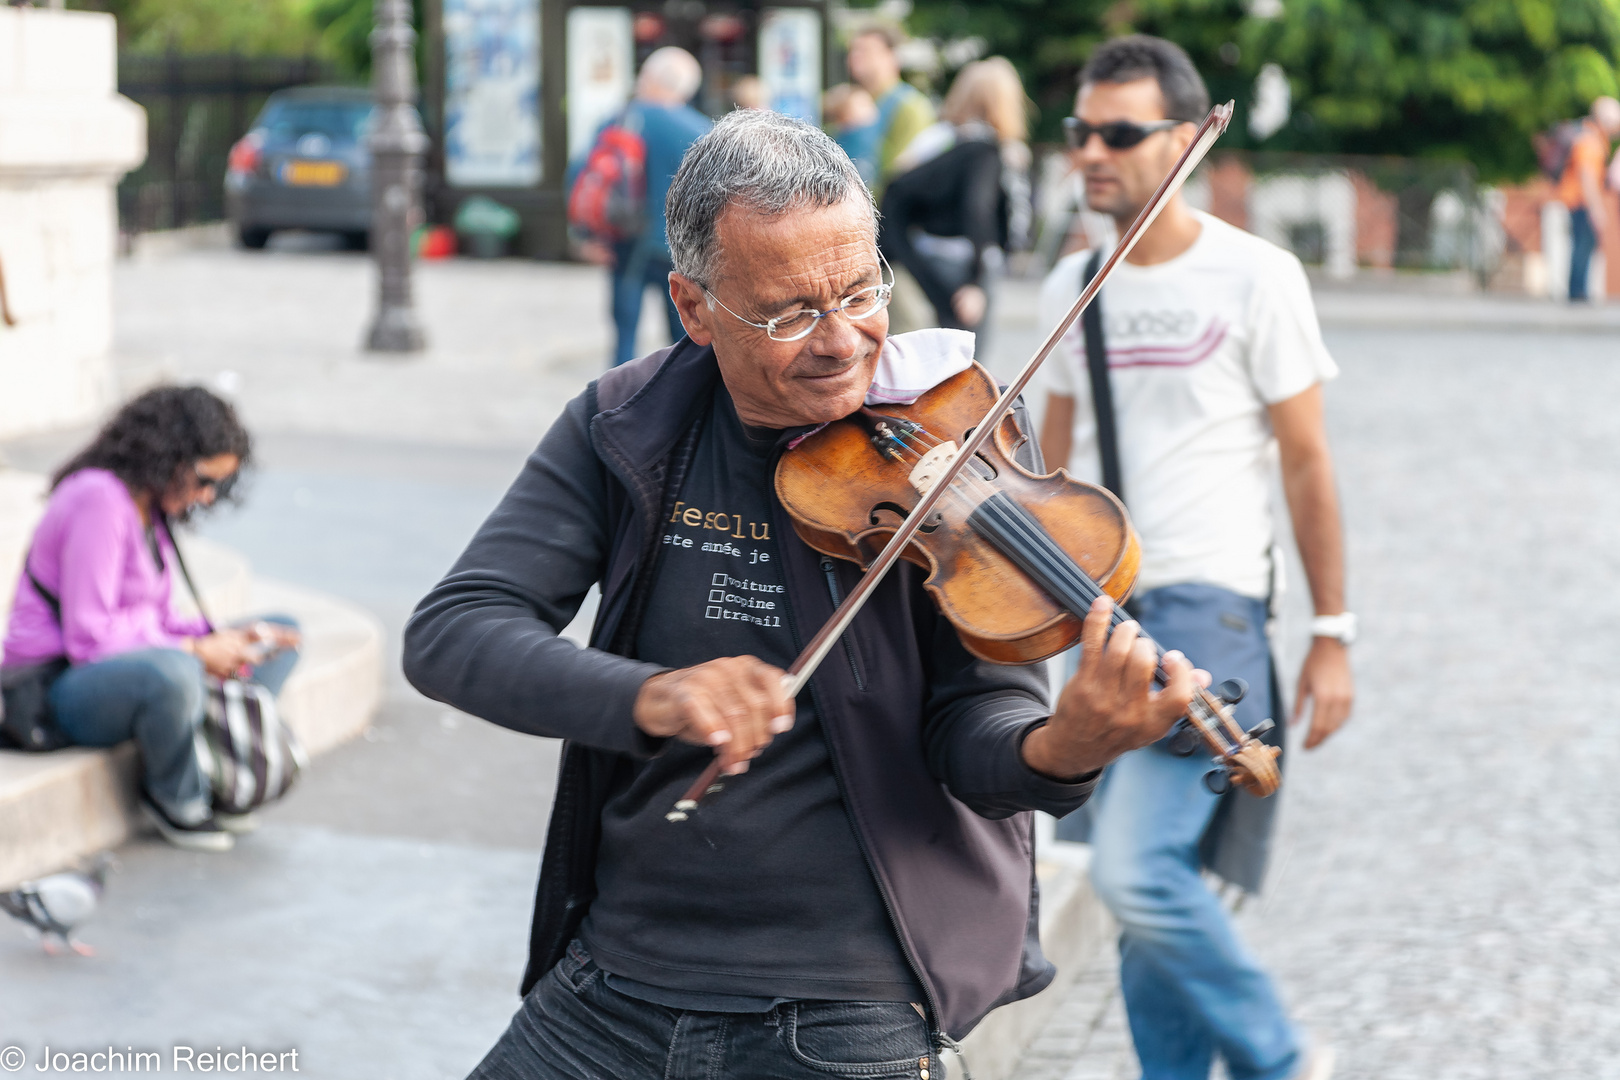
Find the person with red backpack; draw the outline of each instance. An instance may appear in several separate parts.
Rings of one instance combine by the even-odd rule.
[[[604,125],[571,182],[568,207],[569,225],[577,237],[611,253],[612,273],[611,311],[616,330],[613,367],[634,357],[636,332],[646,286],[653,285],[663,291],[670,336],[678,341],[685,333],[668,290],[668,274],[673,270],[665,233],[664,202],[672,179],[688,147],[710,128],[711,121],[688,104],[702,82],[702,67],[688,51],[672,46],[653,51],[640,69],[633,98],[619,115]]]

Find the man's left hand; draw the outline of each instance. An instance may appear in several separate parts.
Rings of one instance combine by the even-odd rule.
[[[1353,704],[1354,692],[1347,647],[1333,638],[1316,637],[1303,665],[1297,686],[1291,724],[1298,724],[1304,715],[1306,702],[1312,701],[1312,715],[1304,745],[1307,750],[1320,745],[1348,719]]]
[[[1023,744],[1023,759],[1030,768],[1050,778],[1069,781],[1101,768],[1122,754],[1157,741],[1185,714],[1196,685],[1208,685],[1209,674],[1197,670],[1178,652],[1167,653],[1162,664],[1168,679],[1163,690],[1153,690],[1153,678],[1158,662],[1155,646],[1140,636],[1136,622],[1125,622],[1109,633],[1113,604],[1106,597],[1095,601],[1082,626],[1080,667],[1063,690],[1049,722],[1029,733]]]

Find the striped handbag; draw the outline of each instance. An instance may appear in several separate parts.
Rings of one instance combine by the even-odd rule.
[[[230,814],[243,814],[284,795],[307,764],[307,756],[297,736],[280,718],[274,695],[263,686],[235,679],[219,680],[209,676],[206,710],[197,741],[199,755],[214,792],[214,810]]]

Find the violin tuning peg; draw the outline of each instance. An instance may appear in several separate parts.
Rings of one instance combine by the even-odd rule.
[[[1247,735],[1257,738],[1272,730],[1275,726],[1274,721],[1270,718],[1265,718],[1247,731]]]
[[[1201,738],[1184,717],[1174,728],[1168,738],[1167,745],[1169,752],[1178,757],[1189,757],[1197,750]]]
[[[1204,775],[1203,780],[1206,787],[1215,795],[1224,795],[1231,789],[1232,781],[1229,770],[1222,768],[1215,768]]]
[[[1237,704],[1245,697],[1249,689],[1248,683],[1242,678],[1233,677],[1225,680],[1216,687],[1215,692],[1222,702],[1229,705]]]

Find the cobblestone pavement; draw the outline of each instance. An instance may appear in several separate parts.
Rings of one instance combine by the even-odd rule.
[[[1347,514],[1352,606],[1362,615],[1363,639],[1354,647],[1359,693],[1354,722],[1324,749],[1294,757],[1285,786],[1286,810],[1268,891],[1238,916],[1304,1026],[1337,1049],[1339,1080],[1509,1080],[1620,1077],[1620,1025],[1611,1016],[1620,965],[1620,845],[1616,829],[1620,738],[1608,694],[1619,642],[1620,427],[1612,405],[1620,396],[1617,338],[1564,334],[1339,330],[1328,338],[1345,372],[1327,398]],[[1110,961],[1087,973],[1026,1056],[1019,1080],[1136,1077]],[[1301,590],[1294,590],[1284,637],[1287,671],[1298,661]]]

